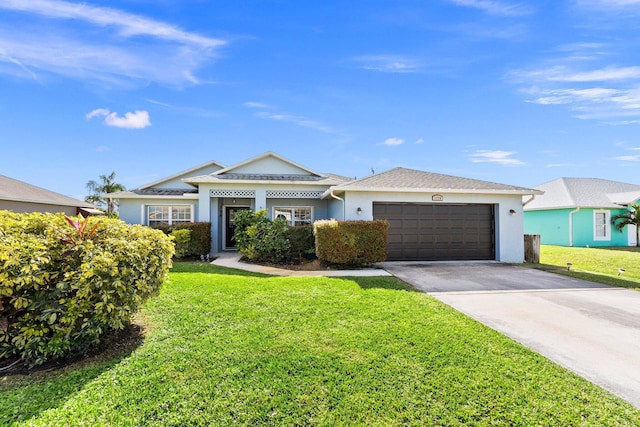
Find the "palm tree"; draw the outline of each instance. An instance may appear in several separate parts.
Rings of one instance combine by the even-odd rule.
[[[106,207],[106,212],[108,216],[114,215],[117,207],[117,202],[111,198],[104,197],[106,194],[121,191],[125,191],[124,185],[115,182],[115,171],[108,175],[100,175],[99,177],[100,183],[93,180],[87,182],[86,187],[91,194],[85,198],[85,201],[91,203],[98,205],[100,207]]]
[[[636,246],[640,248],[640,241],[639,237],[640,233],[640,204],[631,204],[628,211],[624,213],[618,214],[612,217],[611,221],[614,226],[618,231],[622,231],[626,225],[634,225],[636,228]]]

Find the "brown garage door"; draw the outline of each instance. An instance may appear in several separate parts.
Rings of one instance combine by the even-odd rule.
[[[495,260],[494,205],[478,204],[452,205],[403,203],[373,203],[373,219],[385,219],[389,221],[387,252],[387,260]]]

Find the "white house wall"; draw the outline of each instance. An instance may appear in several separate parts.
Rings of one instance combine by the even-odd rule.
[[[345,203],[345,220],[373,220],[373,202],[382,202],[411,203],[466,204],[472,203],[479,204],[491,204],[496,206],[495,212],[496,230],[495,238],[496,252],[496,260],[503,262],[523,262],[524,256],[524,245],[523,241],[524,227],[521,195],[438,193],[443,196],[443,201],[437,202],[432,201],[433,194],[415,193],[369,192],[350,192],[344,195]],[[516,211],[514,215],[509,214],[512,209]],[[357,214],[358,208],[362,210],[361,214]]]

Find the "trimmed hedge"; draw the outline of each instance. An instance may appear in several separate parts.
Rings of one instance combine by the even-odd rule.
[[[190,222],[186,223],[180,223],[172,225],[163,224],[151,227],[163,231],[165,234],[170,235],[177,230],[188,230],[191,232],[189,242],[183,244],[180,257],[198,257],[201,255],[206,255],[211,253],[211,223],[207,222]]]
[[[314,233],[316,241],[316,254],[319,259],[328,263],[352,266],[360,266],[386,260],[386,249],[388,222],[384,220],[362,221],[348,221],[322,220],[314,222]]]
[[[169,271],[174,250],[172,239],[161,232],[144,226],[126,224],[120,220],[100,217],[70,219],[61,214],[22,214],[0,211],[0,360],[18,358],[33,366],[84,348],[99,341],[101,335],[110,330],[122,329],[130,320],[132,316],[148,298],[157,294]]]

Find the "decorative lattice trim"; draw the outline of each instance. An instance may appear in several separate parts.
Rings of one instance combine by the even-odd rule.
[[[268,190],[266,193],[266,197],[269,198],[295,199],[309,199],[320,198],[323,193],[322,191],[284,191]]]
[[[246,198],[255,198],[255,190],[210,190],[210,197],[225,197]]]

